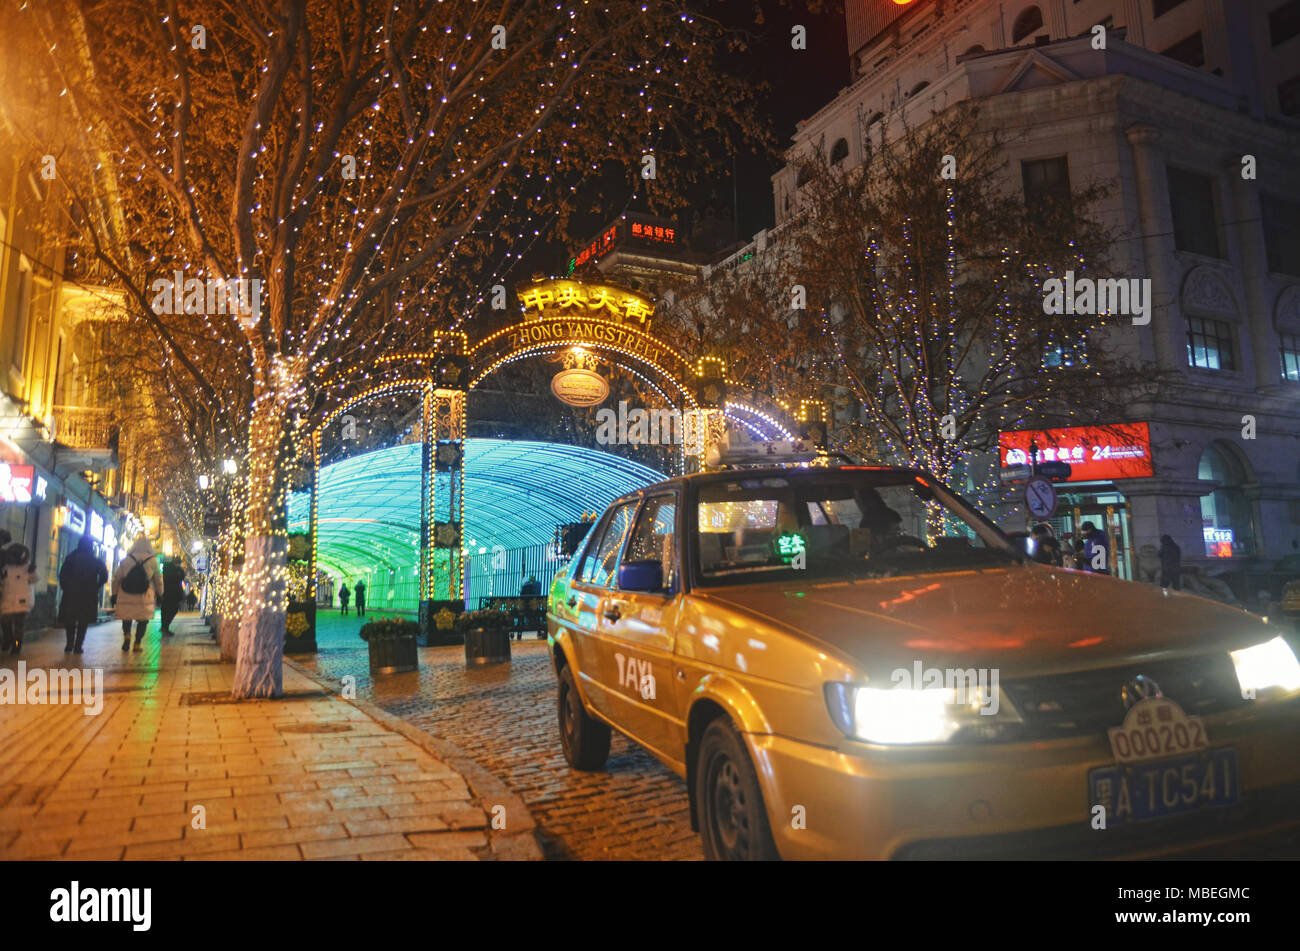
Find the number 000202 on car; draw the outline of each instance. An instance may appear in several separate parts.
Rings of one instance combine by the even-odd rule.
[[[1178,755],[1209,748],[1205,730],[1199,718],[1184,718],[1171,722],[1119,727],[1110,731],[1111,746],[1117,761],[1123,763],[1136,761],[1158,756]]]

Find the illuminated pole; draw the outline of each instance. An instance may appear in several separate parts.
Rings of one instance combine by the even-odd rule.
[[[320,460],[320,448],[321,434],[318,430],[312,434],[311,449],[311,470],[309,516],[309,535],[308,604],[317,605],[318,522]]]
[[[422,442],[422,500],[421,625],[430,636],[451,634],[456,617],[464,611],[464,470],[467,388],[470,377],[463,336],[449,337],[455,351],[438,359],[434,377],[425,393]]]

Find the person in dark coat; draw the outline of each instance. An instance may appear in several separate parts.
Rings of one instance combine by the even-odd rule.
[[[90,535],[83,535],[76,548],[65,560],[59,572],[59,581],[62,591],[59,613],[59,619],[64,623],[66,635],[65,653],[81,654],[88,626],[97,620],[101,589],[109,577],[106,566],[94,555],[94,544]]]
[[[1163,534],[1160,539],[1161,543],[1158,553],[1160,564],[1160,587],[1181,590],[1181,550],[1169,534]]]
[[[358,616],[364,616],[365,612],[365,598],[366,586],[362,580],[357,581],[354,588],[354,593],[356,612]]]
[[[161,614],[162,636],[172,636],[171,624],[179,610],[183,594],[185,575],[178,558],[173,557],[167,561],[162,571],[163,583],[163,593],[160,604]]]
[[[340,588],[338,594],[342,616],[348,614],[348,605],[351,595],[351,589],[345,582]]]
[[[1089,521],[1085,521],[1080,525],[1083,537],[1082,568],[1093,573],[1110,574],[1110,545],[1108,537]]]

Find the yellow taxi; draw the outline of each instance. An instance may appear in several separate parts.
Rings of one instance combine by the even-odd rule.
[[[603,769],[615,728],[686,779],[693,821],[709,859],[755,859],[1148,856],[1203,853],[1250,856],[1261,841],[1273,849],[1300,833],[1300,666],[1287,637],[1259,617],[1196,597],[1094,573],[1039,565],[971,506],[922,471],[847,466],[732,470],[686,476],[643,489],[614,501],[552,584],[548,609],[549,640],[558,681],[558,719],[564,754],[576,770]]]

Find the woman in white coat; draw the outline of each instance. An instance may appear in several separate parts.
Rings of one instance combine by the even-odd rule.
[[[127,652],[131,643],[131,625],[135,621],[135,650],[141,650],[144,635],[164,588],[155,552],[147,536],[141,535],[114,572],[111,590],[115,616],[122,622],[124,640],[121,649]]]
[[[37,576],[28,551],[22,544],[15,544],[0,550],[0,651],[16,655],[20,652],[22,646],[24,622],[32,607]]]

